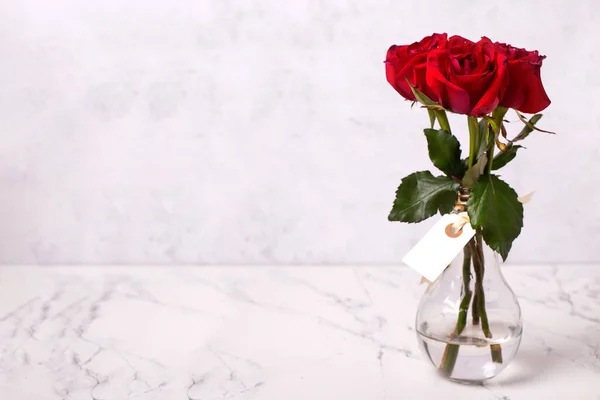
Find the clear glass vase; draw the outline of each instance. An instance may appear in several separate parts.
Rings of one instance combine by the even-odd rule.
[[[501,273],[499,256],[485,245],[478,234],[471,240],[437,280],[430,285],[421,299],[416,317],[416,331],[420,346],[425,358],[431,361],[441,375],[452,380],[469,383],[478,383],[494,377],[504,370],[516,354],[520,344],[522,332],[521,310],[517,299]]]

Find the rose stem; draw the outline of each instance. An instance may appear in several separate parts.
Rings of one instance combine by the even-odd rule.
[[[479,277],[476,276],[476,282],[473,309],[473,324],[475,325],[479,323],[479,318],[476,319],[476,310],[478,315],[481,307],[481,313],[482,329],[486,337],[490,338],[492,337],[487,316],[487,312],[485,308],[485,297],[483,288],[484,261],[481,235],[478,235],[477,240],[477,253],[481,262],[480,264],[481,268]],[[502,349],[500,344],[492,344],[490,346],[492,361],[498,363],[502,363]],[[488,163],[487,164],[487,173],[491,174],[493,163],[494,153],[495,147],[493,142],[487,152]],[[504,129],[503,128],[502,114],[496,117],[496,123],[499,125],[498,130]],[[477,269],[475,269],[476,273],[477,276]]]
[[[490,329],[485,303],[485,297],[483,285],[484,265],[482,242],[481,235],[478,233],[476,237],[476,241],[470,242],[471,250],[473,254],[473,260],[475,275],[475,291],[477,299],[477,306],[480,313],[482,330],[486,338],[492,338],[493,336]],[[498,363],[502,363],[502,349],[500,344],[492,344],[490,346],[492,361]]]
[[[471,250],[465,247],[463,251],[464,254],[463,259],[463,268],[462,272],[463,278],[463,298],[461,302],[460,307],[459,315],[455,332],[457,336],[463,331],[466,325],[468,310],[472,294],[470,287],[471,274],[470,270],[471,264]]]
[[[470,287],[471,274],[470,270],[471,264],[471,249],[467,246],[465,246],[463,252],[464,252],[463,261],[463,279],[462,298],[456,326],[455,330],[452,335],[454,337],[459,336],[464,329],[466,325],[469,304],[471,300],[472,294]],[[454,368],[458,356],[459,346],[460,345],[448,343],[446,346],[440,365],[440,369],[445,376],[450,376]]]
[[[451,134],[451,130],[449,122],[447,116],[446,112],[443,110],[435,110],[434,112],[436,116],[441,129],[446,131]]]
[[[479,130],[478,121],[476,117],[467,117],[468,121],[469,135],[469,148],[470,148],[469,152],[468,165],[470,169],[475,163],[478,156],[477,152],[479,145],[478,140]]]
[[[479,325],[480,319],[479,304],[479,291],[476,286],[473,298],[472,309],[472,324],[475,325]]]
[[[480,300],[483,294],[482,292],[483,286],[478,284],[481,282],[483,275],[483,266],[484,262],[483,257],[476,258],[476,254],[480,255],[478,247],[474,247],[473,260],[473,268],[475,272],[476,279],[475,290],[473,298],[472,311],[472,325],[479,325],[480,319]]]
[[[490,174],[492,170],[493,160],[494,155],[494,151],[495,147],[493,146],[486,152],[488,159],[487,170],[488,174]]]

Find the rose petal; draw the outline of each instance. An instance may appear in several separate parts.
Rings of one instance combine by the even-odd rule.
[[[510,81],[506,93],[500,104],[505,107],[513,108],[524,113],[536,114],[549,106],[551,102],[543,86],[541,79],[541,65],[525,61],[516,60],[518,61],[509,61],[508,66]]]
[[[436,95],[436,100],[446,108],[460,114],[466,114],[470,111],[469,94],[463,89],[448,80],[441,71],[447,71],[451,68],[448,51],[440,50],[429,54],[427,62],[427,68],[426,77],[427,83],[431,89]]]

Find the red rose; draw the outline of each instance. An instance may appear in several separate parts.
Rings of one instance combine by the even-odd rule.
[[[508,58],[508,69],[510,80],[505,94],[500,103],[501,107],[512,108],[522,112],[534,114],[546,108],[551,102],[546,93],[542,84],[540,74],[542,63],[546,56],[539,56],[538,51],[529,51],[501,43],[495,43],[496,48]]]
[[[432,100],[439,102],[443,107],[456,113],[474,116],[482,116],[491,112],[499,105],[508,84],[509,77],[506,57],[503,52],[499,52],[491,41],[484,37],[477,44],[459,36],[454,36],[449,39],[446,47],[428,53],[426,73],[426,83],[433,93]]]
[[[394,45],[389,48],[385,62],[386,68],[386,76],[389,83],[405,98],[412,101],[416,100],[406,80],[429,97],[434,93],[427,87],[426,78],[427,55],[429,51],[446,46],[447,34],[442,34],[434,34],[410,45],[398,46]]]

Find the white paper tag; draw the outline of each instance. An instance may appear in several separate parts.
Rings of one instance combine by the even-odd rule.
[[[434,282],[442,273],[475,234],[475,231],[468,222],[456,234],[451,226],[461,218],[458,214],[445,214],[426,234],[405,256],[402,261],[429,281]]]

